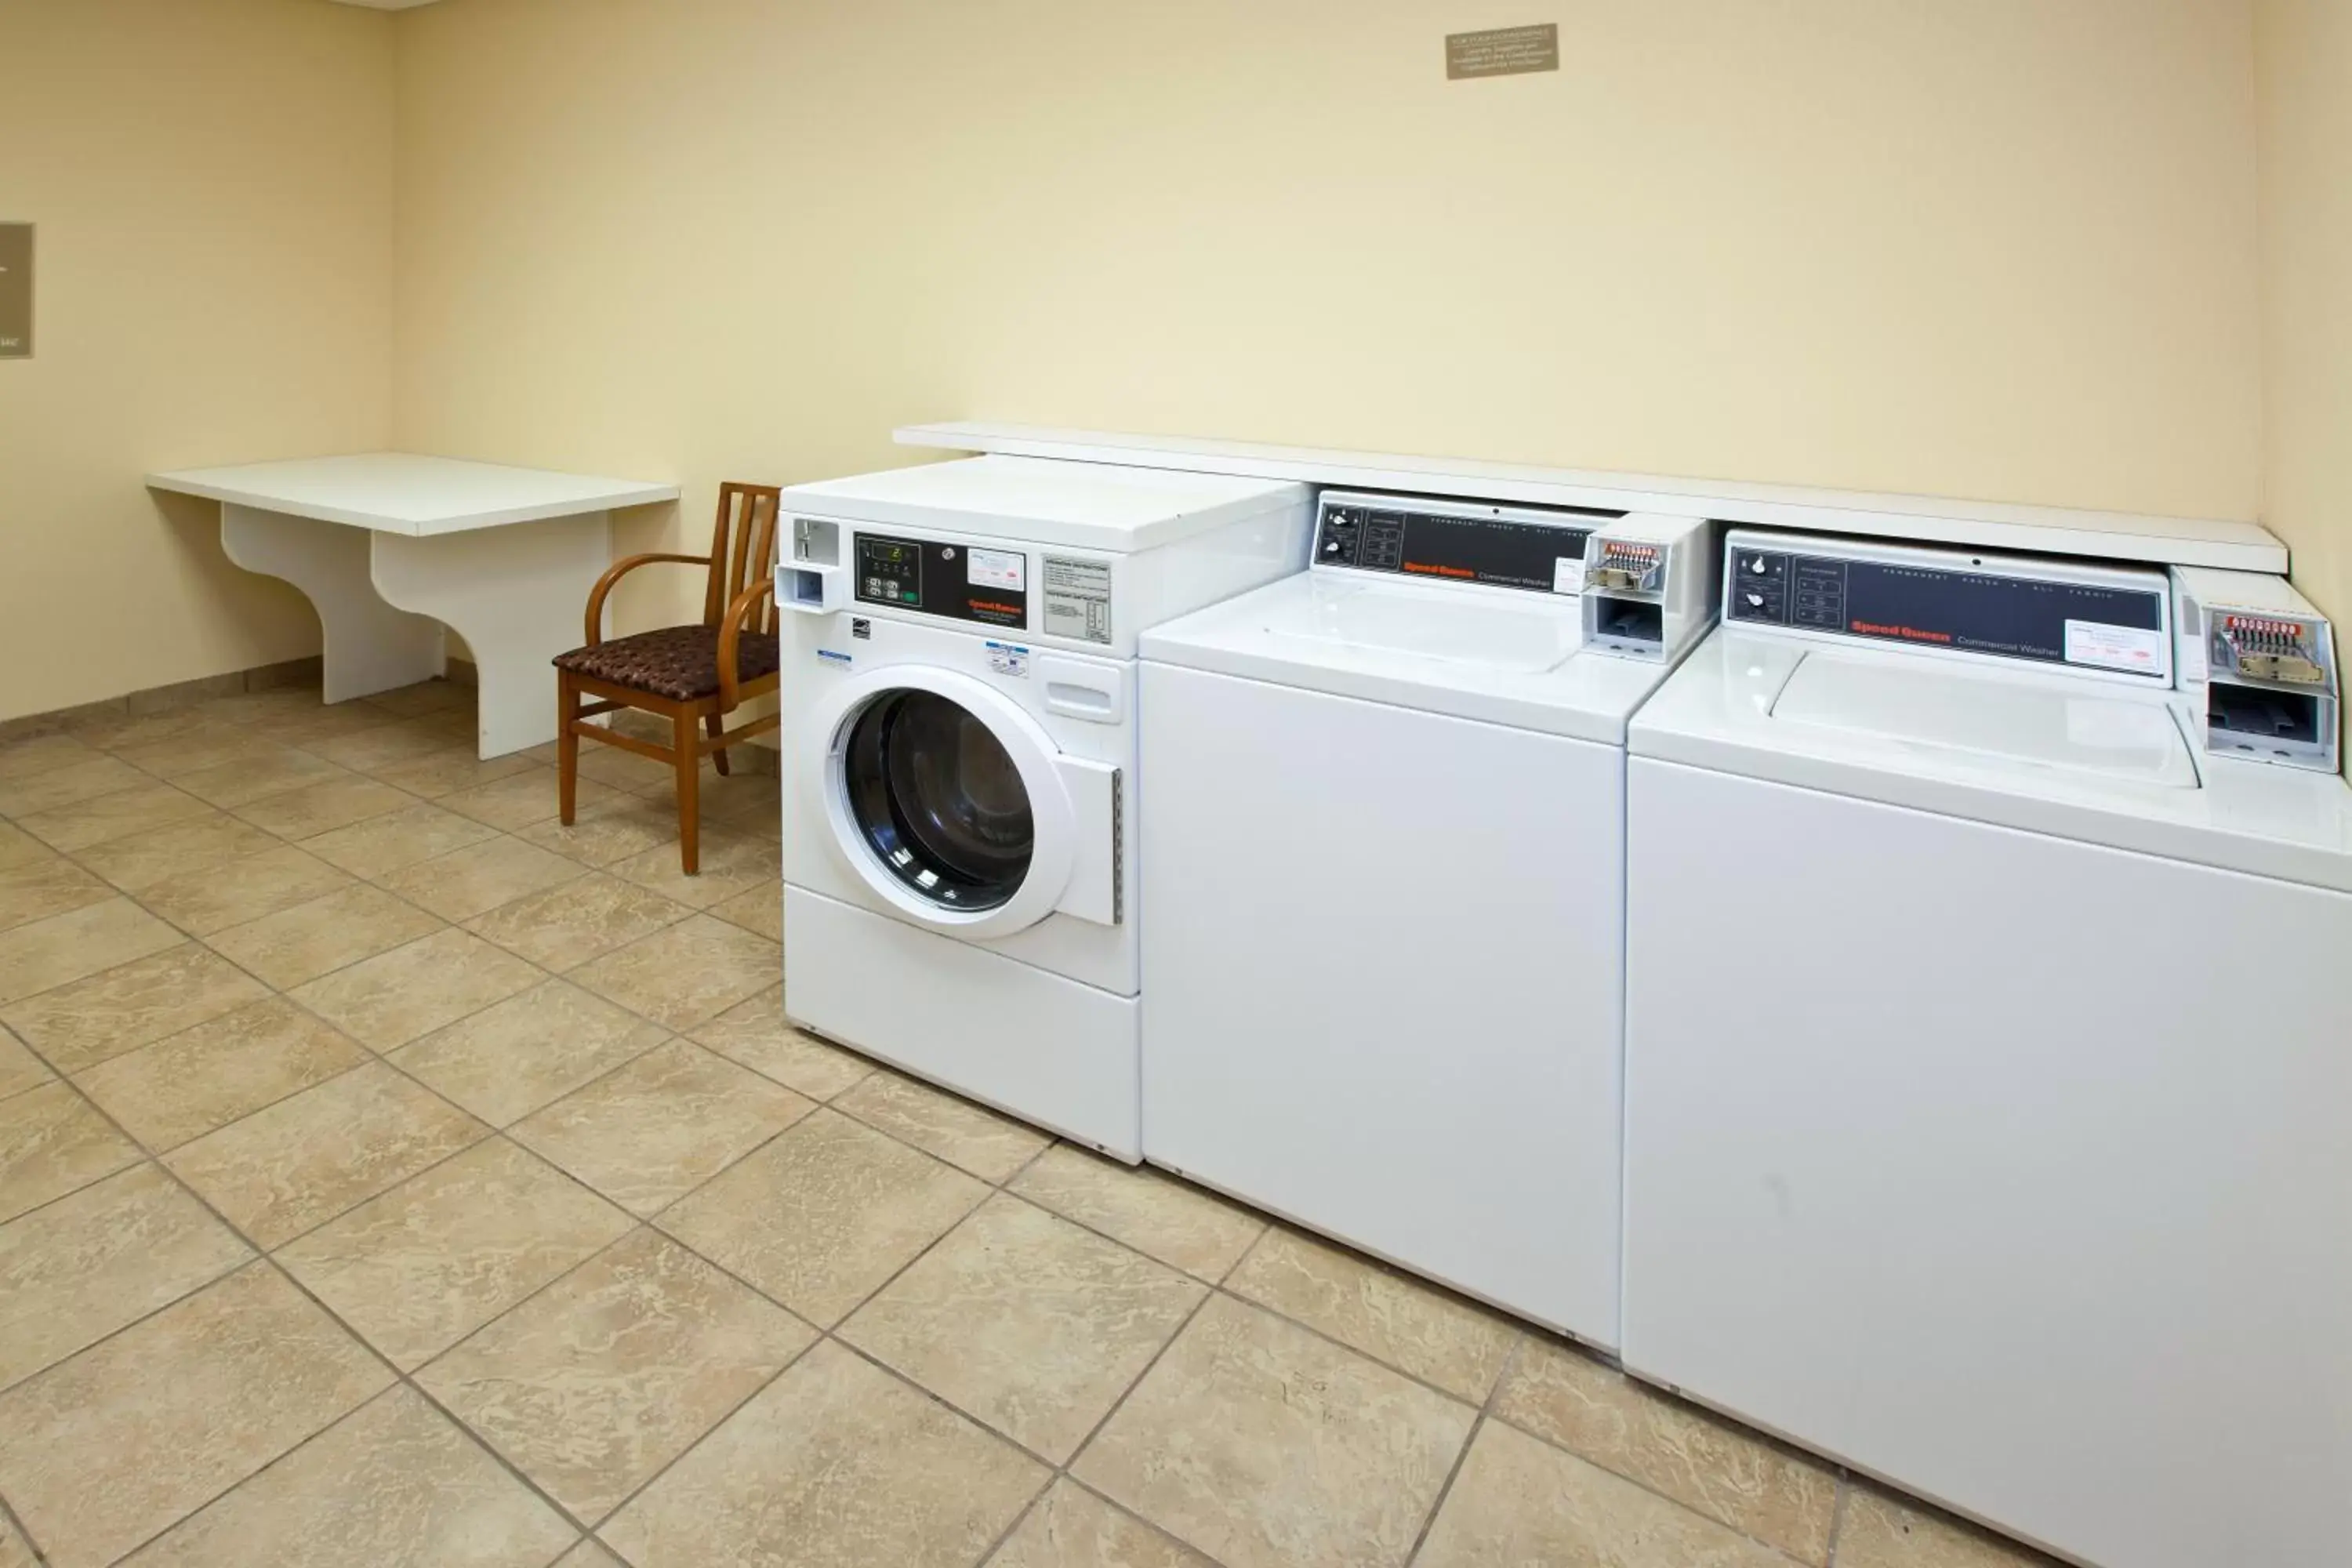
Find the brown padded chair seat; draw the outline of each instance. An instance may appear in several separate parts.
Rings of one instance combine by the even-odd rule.
[[[612,639],[556,656],[553,665],[579,675],[682,701],[692,701],[718,692],[718,628],[704,624],[668,627]],[[739,679],[746,683],[775,673],[780,668],[779,642],[775,635],[744,632],[737,643]]]

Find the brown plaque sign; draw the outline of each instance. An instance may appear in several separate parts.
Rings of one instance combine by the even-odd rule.
[[[32,352],[33,255],[33,225],[0,223],[0,358],[30,358]]]
[[[1446,70],[1449,80],[1559,69],[1558,26],[1553,23],[1454,34],[1446,37]]]

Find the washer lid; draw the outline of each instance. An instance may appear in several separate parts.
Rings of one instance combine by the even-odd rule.
[[[1552,605],[1535,612],[1486,596],[1438,595],[1382,591],[1382,585],[1338,582],[1316,576],[1311,593],[1283,596],[1267,606],[1265,627],[1274,637],[1304,638],[1333,645],[1529,673],[1549,670],[1575,654],[1581,645],[1580,616],[1558,613]]]
[[[2352,788],[2343,777],[2196,753],[2190,738],[2202,713],[2196,695],[2046,671],[1969,666],[1905,648],[1835,647],[1729,626],[1717,628],[1666,679],[1627,728],[1631,756],[2352,892]]]
[[[2200,786],[2197,764],[2168,705],[2116,697],[2099,686],[2027,683],[1929,666],[1923,659],[1908,668],[1812,651],[1793,670],[1769,710],[1773,721],[1870,735],[2029,769],[2054,770],[2193,791]]]
[[[1360,573],[1308,571],[1146,631],[1138,641],[1144,660],[1621,746],[1628,719],[1664,676],[1664,666],[1583,651],[1580,597],[1451,584],[1364,579]]]

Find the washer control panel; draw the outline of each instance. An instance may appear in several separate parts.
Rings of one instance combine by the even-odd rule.
[[[1722,609],[1725,622],[2073,668],[2171,684],[2173,644],[2166,576],[2155,570],[1738,530],[1727,538]]]
[[[1028,561],[1022,552],[860,532],[854,537],[854,597],[860,602],[1011,628],[1026,627]]]
[[[1583,591],[1586,546],[1595,529],[1624,514],[1601,510],[1517,507],[1362,492],[1327,490],[1320,495],[1313,564],[1539,592],[1574,594]]]

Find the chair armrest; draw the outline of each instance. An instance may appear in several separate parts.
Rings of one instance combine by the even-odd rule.
[[[773,596],[774,585],[772,576],[758,582],[738,595],[728,607],[719,625],[717,659],[719,686],[719,710],[725,713],[739,703],[739,642],[746,616],[762,598]]]
[[[662,552],[636,554],[624,559],[608,569],[594,585],[587,602],[585,616],[585,646],[597,646],[603,639],[603,614],[606,597],[624,574],[644,565],[657,563],[692,563],[709,566],[709,557]]]

